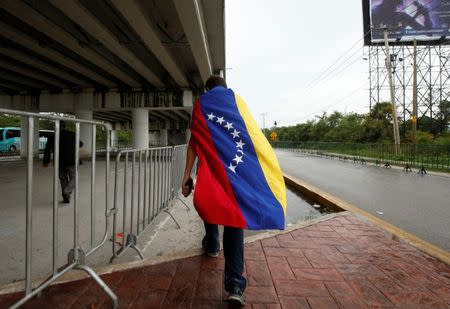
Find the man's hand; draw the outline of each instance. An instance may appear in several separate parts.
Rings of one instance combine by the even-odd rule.
[[[183,178],[182,185],[182,193],[184,197],[187,197],[191,192],[193,188],[193,181],[191,177],[186,177],[188,178]]]

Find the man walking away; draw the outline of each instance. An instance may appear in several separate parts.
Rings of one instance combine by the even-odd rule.
[[[244,293],[247,283],[243,275],[244,263],[243,229],[259,230],[272,229],[284,229],[285,225],[286,195],[284,181],[275,153],[252,117],[243,99],[228,88],[224,78],[212,75],[205,84],[207,92],[198,99],[193,110],[191,128],[191,137],[188,148],[185,171],[182,183],[182,193],[186,198],[193,190],[193,181],[190,176],[195,159],[198,157],[198,168],[196,186],[194,194],[194,206],[205,224],[205,236],[202,243],[206,255],[217,258],[220,248],[218,225],[224,225],[223,244],[225,261],[224,278],[225,290],[229,293],[227,301],[240,305],[245,305]]]
[[[62,120],[60,123],[61,132],[60,130],[59,153],[59,177],[61,185],[63,200],[64,203],[70,203],[70,198],[75,186],[75,133],[70,131],[66,130],[66,123]],[[43,161],[43,166],[48,168],[52,152],[54,155],[54,144],[55,146],[54,134],[47,140]],[[80,147],[84,146],[83,145],[82,141],[80,141]]]

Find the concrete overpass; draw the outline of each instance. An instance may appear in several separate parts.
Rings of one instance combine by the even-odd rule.
[[[0,5],[0,107],[12,109],[29,111],[70,113],[81,119],[96,119],[112,123],[116,130],[133,128],[133,147],[144,148],[151,144],[165,145],[185,142],[193,102],[203,89],[203,83],[212,73],[224,74],[225,56],[224,0],[39,0],[1,0]],[[91,129],[81,127],[81,139],[90,140]],[[26,122],[22,126],[22,142],[26,136]],[[87,144],[83,150],[87,156],[92,151]]]

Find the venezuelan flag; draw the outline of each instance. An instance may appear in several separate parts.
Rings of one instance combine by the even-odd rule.
[[[194,196],[194,204],[199,214],[205,222],[210,223],[255,230],[266,229],[285,229],[286,199],[286,190],[281,170],[274,152],[268,142],[252,117],[244,101],[230,89],[222,87],[216,87],[201,96],[194,106],[192,118],[190,144],[198,156],[199,160],[197,181]]]

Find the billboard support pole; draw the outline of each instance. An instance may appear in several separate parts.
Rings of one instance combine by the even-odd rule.
[[[394,89],[393,85],[392,66],[389,48],[388,37],[388,31],[386,27],[384,30],[384,39],[386,51],[386,67],[387,67],[390,90],[390,94],[392,107],[393,129],[396,156],[400,154],[400,140],[398,123],[397,112]]]
[[[414,147],[414,156],[416,152],[416,146],[417,124],[417,41],[418,40],[414,39],[413,63],[413,102],[412,129],[412,139]]]

